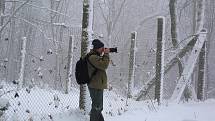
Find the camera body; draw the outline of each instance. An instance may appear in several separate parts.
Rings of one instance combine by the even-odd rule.
[[[111,53],[115,53],[113,52],[117,53],[117,47],[113,48],[109,48],[110,52]]]

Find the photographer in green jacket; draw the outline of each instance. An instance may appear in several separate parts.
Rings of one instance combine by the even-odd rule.
[[[89,84],[88,85],[89,90],[91,99],[92,101],[92,106],[90,114],[90,121],[104,121],[103,114],[102,116],[103,104],[103,90],[106,89],[107,89],[107,77],[106,70],[108,67],[110,61],[109,56],[110,49],[108,48],[104,48],[104,44],[99,40],[98,39],[94,39],[92,43],[93,47],[93,49],[87,54],[91,54],[90,55],[88,59],[89,62],[87,62],[92,64],[88,64],[89,75],[93,75]],[[93,73],[96,71],[96,72],[94,75]]]

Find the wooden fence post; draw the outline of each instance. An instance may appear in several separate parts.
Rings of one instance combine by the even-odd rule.
[[[19,75],[18,85],[18,89],[21,89],[23,85],[24,75],[25,62],[26,52],[26,48],[27,38],[25,37],[22,38],[23,41],[21,51],[21,65]]]
[[[205,91],[206,75],[206,57],[207,51],[206,42],[208,41],[205,41],[202,48],[200,52],[199,59],[199,63],[198,67],[199,67],[198,75],[197,90],[197,99],[202,100],[206,99],[205,98]]]
[[[73,38],[71,35],[69,38],[69,43],[68,54],[67,69],[67,74],[66,85],[66,89],[65,93],[68,94],[70,90],[71,86],[71,77],[73,72],[72,71],[73,65],[72,67],[73,55],[73,50],[74,44],[73,46],[74,41],[73,43]]]
[[[135,55],[136,51],[135,53],[136,45],[136,40],[137,32],[132,32],[131,35],[131,42],[130,55],[129,68],[128,83],[128,98],[132,98],[132,90],[134,87],[134,79],[135,65]]]
[[[161,104],[162,97],[164,96],[162,96],[163,86],[164,70],[164,51],[165,41],[164,37],[165,27],[165,18],[163,17],[159,17],[157,21],[158,26],[157,33],[157,44],[156,61],[156,79],[155,84],[156,82],[155,89],[155,101],[156,99],[159,105]]]
[[[202,49],[205,42],[206,37],[207,33],[208,32],[204,30],[203,29],[200,33],[194,46],[185,65],[185,67],[183,71],[182,75],[179,79],[175,89],[170,100],[173,102],[178,103],[179,103],[180,100],[186,86],[192,82],[189,82],[189,80],[194,70],[196,62],[197,62],[197,57],[198,59],[201,49]]]

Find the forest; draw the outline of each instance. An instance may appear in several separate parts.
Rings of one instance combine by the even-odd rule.
[[[202,102],[215,98],[215,76],[214,65],[215,57],[213,53],[215,50],[215,1],[213,0],[0,0],[0,110],[0,121],[25,121],[54,120],[53,115],[74,110],[72,114],[83,115],[90,110],[90,100],[87,85],[78,85],[75,78],[75,66],[80,57],[84,57],[92,48],[92,44],[93,39],[98,39],[102,41],[106,48],[113,48],[117,47],[118,53],[110,53],[111,60],[107,70],[108,80],[108,88],[104,96],[105,100],[104,113],[108,116],[121,115],[128,110],[126,106],[130,105],[132,111],[137,106],[136,103],[143,103],[151,110],[157,110],[157,106],[161,106],[171,102],[178,104],[182,102]]]

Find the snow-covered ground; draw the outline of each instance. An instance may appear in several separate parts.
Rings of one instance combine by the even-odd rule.
[[[138,102],[131,100],[127,100],[118,94],[114,91],[110,91],[106,90],[104,96],[104,109],[103,113],[106,121],[215,121],[215,100],[213,99],[207,100],[203,102],[186,102],[178,104],[172,104],[165,101],[160,107],[150,101],[142,101]],[[47,89],[34,88],[30,89],[28,88],[17,91],[17,93],[13,91],[1,97],[9,99],[10,107],[4,116],[5,121],[89,121],[89,116],[87,112],[86,114],[78,109],[78,100],[79,94],[78,90],[73,89],[69,94],[64,94],[60,92]],[[7,87],[0,89],[2,94],[7,91],[4,89],[14,89]]]
[[[109,116],[105,115],[105,117],[106,121],[215,121],[215,100],[208,100],[204,102],[193,102],[181,104],[170,104],[167,106],[163,106],[157,107],[156,105],[156,110],[153,110],[147,107],[148,104],[140,103],[133,103],[131,109],[130,108],[125,112],[121,115],[113,116]],[[79,113],[76,112],[78,111],[73,111],[70,113],[59,116],[57,116],[56,120],[59,121],[89,121],[89,116],[84,116]]]
[[[170,104],[167,106],[163,106],[157,107],[157,110],[155,111],[150,111],[144,108],[136,110],[128,111],[121,116],[111,117],[107,117],[107,121],[151,121],[215,121],[215,100],[206,100],[208,101],[198,103],[194,102],[192,102],[184,104]]]

